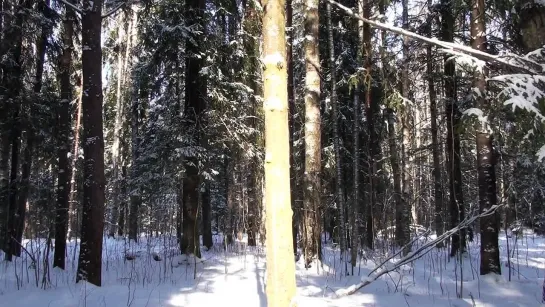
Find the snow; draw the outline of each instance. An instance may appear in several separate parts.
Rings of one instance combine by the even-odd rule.
[[[122,239],[104,239],[103,263],[103,287],[97,287],[84,283],[74,284],[78,249],[75,241],[69,242],[67,253],[67,270],[51,269],[46,290],[42,289],[45,244],[45,240],[26,240],[22,243],[37,260],[34,266],[26,253],[13,263],[3,262],[0,269],[0,306],[90,306],[266,306],[265,281],[265,258],[263,246],[248,247],[245,237],[224,251],[222,235],[214,235],[214,245],[209,251],[202,247],[202,257],[179,255],[175,237],[162,236],[150,238],[142,237],[138,244],[130,244]],[[355,306],[417,306],[421,307],[442,306],[540,306],[545,268],[545,239],[525,230],[519,239],[510,238],[509,246],[513,255],[511,259],[511,281],[508,280],[506,237],[500,236],[502,275],[479,276],[479,247],[478,236],[469,244],[468,253],[462,260],[449,258],[447,249],[434,249],[419,259],[377,279],[367,277],[374,267],[395,251],[383,241],[377,239],[375,251],[365,251],[353,273],[348,262],[348,277],[344,270],[345,264],[339,257],[338,248],[330,243],[324,244],[323,263],[313,262],[311,268],[305,269],[301,258],[297,263],[296,277],[298,288],[295,300],[299,306],[321,307],[330,306],[342,307]],[[370,283],[352,295],[342,296],[360,282]],[[414,247],[434,239],[435,235],[419,238]],[[127,254],[139,255],[133,260],[125,260]],[[463,280],[463,291],[459,299],[460,285],[460,275]],[[50,266],[52,262],[52,250],[48,258]]]
[[[536,154],[538,156],[538,160],[542,161],[545,157],[545,145],[543,145],[538,151]]]

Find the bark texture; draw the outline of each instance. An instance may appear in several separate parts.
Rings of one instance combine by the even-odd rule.
[[[305,160],[304,187],[304,203],[303,208],[304,224],[304,246],[305,266],[308,268],[313,260],[320,257],[320,203],[321,197],[320,193],[321,187],[320,181],[321,167],[321,127],[320,104],[320,79],[319,72],[320,68],[319,47],[318,43],[319,35],[319,25],[318,0],[306,0],[304,28],[305,40],[305,65],[306,69],[305,86]]]
[[[285,23],[285,0],[264,0],[262,4],[264,13],[263,22],[263,62],[265,129],[265,192],[266,214],[266,229],[267,241],[266,245],[267,277],[266,289],[267,299],[267,305],[271,307],[283,307],[292,305],[296,292],[294,255],[292,237],[292,214],[290,197],[289,142],[287,81]]]
[[[86,47],[82,50],[83,88],[82,104],[83,110],[84,141],[83,145],[84,155],[84,178],[82,219],[81,232],[81,244],[76,281],[85,280],[97,286],[101,286],[102,248],[102,240],[104,225],[104,203],[105,199],[104,190],[105,186],[104,163],[104,149],[102,103],[103,98],[102,91],[102,66],[96,63],[102,63],[101,36],[101,29],[102,19],[101,15],[102,1],[98,0],[91,1],[85,0],[83,4],[82,29],[82,45]]]

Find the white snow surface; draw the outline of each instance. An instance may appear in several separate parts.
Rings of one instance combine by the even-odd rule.
[[[89,306],[201,306],[266,306],[265,281],[265,263],[264,246],[249,247],[242,239],[224,251],[221,235],[214,235],[214,248],[208,251],[202,246],[202,258],[180,256],[175,238],[163,236],[148,238],[142,237],[138,245],[129,246],[126,241],[117,239],[104,239],[102,288],[86,283],[74,284],[78,249],[74,241],[69,242],[67,253],[67,271],[52,268],[46,290],[42,289],[43,283],[45,240],[24,240],[23,245],[37,260],[38,264],[32,267],[30,258],[25,254],[12,263],[0,262],[0,306],[54,306],[58,307]],[[412,263],[382,277],[350,296],[337,297],[336,293],[368,279],[367,274],[394,250],[378,239],[375,251],[367,251],[352,272],[348,262],[348,276],[344,273],[345,263],[339,259],[338,247],[334,247],[330,242],[324,243],[323,265],[314,262],[311,268],[305,270],[302,257],[296,264],[297,296],[295,300],[299,306],[322,307],[374,306],[378,307],[401,306],[429,307],[434,306],[543,306],[541,301],[545,263],[545,239],[525,230],[521,238],[509,237],[509,245],[511,252],[511,282],[508,276],[506,236],[500,238],[502,276],[479,276],[479,248],[478,235],[470,245],[468,254],[463,257],[461,266],[459,260],[448,258],[448,249],[436,249]],[[415,244],[422,244],[424,240],[431,240],[436,236],[430,235]],[[134,260],[125,260],[125,253],[134,256]],[[463,279],[463,291],[458,298],[461,279]],[[154,254],[161,255],[161,261],[154,261]],[[53,254],[52,250],[47,261],[51,266]],[[36,273],[38,273],[38,287],[36,283]]]

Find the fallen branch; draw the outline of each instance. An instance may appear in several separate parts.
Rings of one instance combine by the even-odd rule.
[[[521,66],[516,63],[507,61],[502,57],[497,55],[493,55],[473,48],[471,47],[444,41],[433,38],[429,38],[404,29],[398,27],[362,17],[349,8],[333,0],[325,0],[344,12],[348,15],[363,22],[368,24],[373,27],[398,34],[410,38],[443,48],[443,51],[450,53],[461,53],[472,56],[475,58],[489,62],[495,62],[515,69],[524,71],[533,74],[539,74],[543,73],[543,67],[535,68],[539,70],[531,69],[527,67]],[[508,56],[518,62],[524,61],[525,63],[527,60],[518,56]]]
[[[473,223],[476,219],[494,214],[496,210],[506,205],[496,205],[480,214],[467,218],[455,227],[447,231],[435,239],[424,244],[416,250],[410,253],[392,265],[379,271],[380,268],[385,266],[387,262],[400,253],[399,252],[391,256],[376,267],[369,273],[367,277],[362,278],[361,282],[348,288],[336,290],[336,294],[338,297],[355,294],[359,290],[375,281],[384,275],[393,271],[406,264],[414,261],[422,257],[435,248],[436,244],[445,240],[459,231]],[[415,238],[410,244],[419,238]]]
[[[12,241],[18,244],[22,249],[22,250],[26,252],[27,254],[31,259],[33,264],[36,264],[37,262],[36,260],[30,252],[18,241],[17,240],[17,239],[12,236],[11,237]]]

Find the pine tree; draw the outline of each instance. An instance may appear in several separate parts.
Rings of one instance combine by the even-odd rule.
[[[102,108],[102,66],[96,63],[102,63],[101,32],[102,18],[101,14],[102,6],[102,0],[94,1],[84,0],[83,5],[82,28],[82,43],[84,47],[82,52],[83,92],[82,100],[84,132],[83,136],[84,164],[84,177],[82,218],[81,231],[81,243],[76,282],[85,280],[97,286],[101,286],[102,252],[102,238],[104,226],[104,202],[105,198],[104,151]]]

